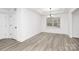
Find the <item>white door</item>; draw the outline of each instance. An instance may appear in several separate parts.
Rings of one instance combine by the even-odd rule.
[[[8,22],[9,20],[8,24],[9,36],[11,38],[16,39],[16,37],[17,31],[16,33],[17,29],[16,22],[16,17],[15,19],[16,15],[14,13],[13,15],[9,15],[9,17]]]
[[[79,9],[78,9],[74,11],[72,15],[72,31],[73,37],[79,38]]]

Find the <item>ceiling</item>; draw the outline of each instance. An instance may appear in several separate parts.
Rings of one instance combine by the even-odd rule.
[[[0,13],[10,14],[15,12],[13,11],[16,11],[16,8],[0,8]]]
[[[71,11],[72,9],[76,9],[74,8],[51,8],[51,14],[58,14],[67,13]],[[35,12],[40,14],[41,15],[49,15],[50,9],[48,8],[26,8],[29,9]],[[0,8],[0,13],[14,13],[15,12],[17,8]]]
[[[58,14],[67,13],[71,11],[71,10],[75,8],[52,8],[51,10],[51,14]],[[48,8],[28,8],[31,9],[33,11],[38,13],[42,15],[49,15],[50,9]]]

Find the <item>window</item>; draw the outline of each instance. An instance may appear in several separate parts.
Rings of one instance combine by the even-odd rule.
[[[60,18],[58,17],[48,17],[47,20],[47,26],[52,27],[52,26],[56,27],[60,27]]]

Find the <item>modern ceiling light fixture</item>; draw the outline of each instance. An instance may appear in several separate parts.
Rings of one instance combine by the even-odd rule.
[[[52,18],[52,8],[49,8],[49,13],[48,17]]]
[[[51,16],[51,7],[50,9],[50,18]]]

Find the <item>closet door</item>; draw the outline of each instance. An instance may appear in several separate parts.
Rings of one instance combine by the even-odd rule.
[[[16,19],[15,15],[16,16],[14,13],[13,15],[9,15],[9,24],[8,22],[9,26],[9,37],[15,39],[16,39],[17,32]]]

